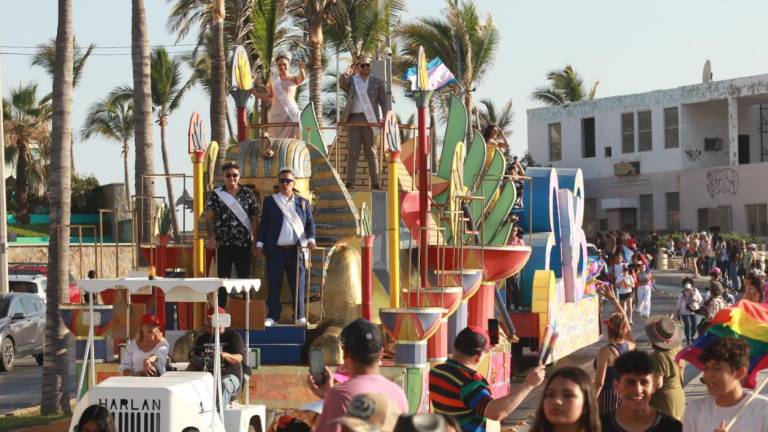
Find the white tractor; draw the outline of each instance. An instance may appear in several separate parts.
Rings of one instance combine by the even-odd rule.
[[[222,400],[220,380],[221,372],[219,334],[215,331],[215,341],[212,354],[213,362],[212,372],[167,372],[159,377],[134,377],[118,376],[109,378],[91,388],[76,404],[69,431],[74,432],[83,410],[92,405],[105,406],[112,414],[119,432],[264,432],[266,414],[264,405],[216,403]],[[250,291],[260,288],[260,280],[207,278],[189,279],[170,279],[127,278],[123,279],[96,279],[80,281],[80,286],[85,292],[96,293],[112,288],[123,288],[134,294],[153,286],[163,290],[167,301],[201,302],[206,300],[208,294],[217,292],[219,287],[224,287],[230,292],[246,292],[246,298],[250,300]],[[83,360],[89,363],[91,382],[95,382],[95,362],[93,352],[93,328],[99,320],[90,303],[88,316],[89,334]],[[229,325],[229,314],[218,314],[218,297],[213,295],[215,313],[213,317],[214,326],[224,327]],[[83,367],[79,378],[77,395],[81,394],[86,368]],[[242,386],[247,395],[248,382],[244,380]]]

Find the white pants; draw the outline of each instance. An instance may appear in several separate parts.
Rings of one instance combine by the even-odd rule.
[[[647,317],[650,315],[651,303],[651,287],[648,285],[644,285],[642,286],[638,286],[637,291],[637,302],[636,311],[642,316]]]

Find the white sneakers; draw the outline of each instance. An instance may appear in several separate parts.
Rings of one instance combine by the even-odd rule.
[[[307,319],[305,318],[299,318],[297,322],[297,326],[302,327],[306,327],[307,325]]]
[[[270,318],[266,318],[265,323],[265,327],[269,327],[276,326],[277,324],[274,320]],[[300,327],[306,327],[307,325],[307,319],[305,318],[299,318],[296,325]]]
[[[271,327],[275,325],[276,324],[274,320],[270,318],[266,318],[265,323],[265,327]]]

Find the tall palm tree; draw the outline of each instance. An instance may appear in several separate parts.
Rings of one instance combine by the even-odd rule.
[[[38,84],[30,84],[12,89],[10,93],[10,99],[4,101],[3,105],[4,113],[4,132],[6,136],[6,160],[16,160],[16,199],[17,217],[20,223],[28,223],[29,217],[29,204],[30,178],[36,179],[38,186],[44,182],[44,161],[39,158],[34,158],[33,155],[42,151],[50,145],[50,131],[51,107],[46,99],[38,100],[37,95]]]
[[[155,108],[156,120],[160,127],[161,133],[161,148],[164,170],[166,176],[170,174],[167,146],[167,130],[168,118],[178,107],[191,82],[182,82],[181,73],[182,62],[178,59],[170,58],[165,48],[156,48],[152,54],[151,59],[151,79],[152,101]],[[177,215],[174,207],[170,213],[174,236],[175,240],[180,241]],[[175,201],[171,178],[166,177],[166,182],[169,203],[174,206]]]
[[[132,54],[134,121],[135,152],[136,156],[134,173],[135,177],[135,189],[137,193],[150,198],[155,195],[153,178],[147,176],[154,174],[152,127],[152,108],[150,74],[150,52],[145,10],[143,0],[132,0]],[[147,198],[140,198],[137,203],[138,224],[140,234],[139,241],[148,242],[152,234],[152,222],[151,207]]]
[[[52,81],[53,77],[56,51],[55,39],[51,39],[50,41],[39,45],[32,59],[32,65],[41,67],[48,73]],[[81,80],[84,68],[88,59],[95,48],[95,44],[90,44],[84,51],[77,43],[75,38],[74,42],[73,61],[73,88],[77,88]],[[72,175],[75,176],[74,144],[70,148],[70,154],[72,170]]]
[[[570,64],[561,69],[551,70],[547,75],[548,85],[539,87],[534,90],[531,95],[532,99],[549,106],[560,105],[569,102],[574,102],[594,99],[599,81],[595,81],[588,91],[585,87],[584,80],[578,72]]]
[[[479,110],[480,128],[482,131],[489,124],[495,124],[502,132],[506,137],[512,134],[512,123],[514,118],[514,114],[511,99],[506,102],[500,109],[489,99],[481,99]]]
[[[73,52],[73,37],[72,0],[58,0],[58,20],[53,80],[53,102],[51,169],[49,180],[50,202],[50,213],[48,259],[48,287],[46,291],[46,321],[43,374],[41,388],[41,415],[50,415],[71,412],[69,393],[69,371],[67,331],[61,319],[59,305],[61,299],[67,298],[69,266],[69,247],[71,200],[71,163],[69,147],[72,143]]]
[[[120,142],[122,146],[122,153],[124,168],[124,175],[126,202],[130,206],[131,199],[129,169],[129,158],[130,142],[133,138],[134,129],[133,106],[132,98],[119,97],[126,92],[126,87],[119,87],[114,90],[105,98],[92,104],[87,114],[84,126],[81,131],[81,136],[85,141],[95,135]]]
[[[212,41],[210,46],[211,70],[211,92],[210,105],[211,139],[219,144],[219,151],[217,157],[216,170],[217,174],[225,157],[228,145],[226,138],[226,74],[226,68],[224,38],[225,0],[212,0],[212,20],[210,26]]]
[[[490,15],[482,17],[473,1],[448,0],[444,17],[421,17],[399,28],[399,35],[404,48],[401,52],[401,60],[394,65],[396,73],[402,73],[405,68],[415,65],[419,46],[423,46],[427,58],[440,57],[444,64],[457,77],[459,90],[463,93],[465,108],[469,114],[473,111],[472,93],[478,83],[480,83],[490,70],[499,48],[500,34]]]
[[[288,0],[287,7],[290,13],[297,18],[297,24],[303,27],[308,34],[309,56],[309,99],[312,103],[316,113],[323,113],[323,86],[322,82],[324,74],[323,58],[325,52],[324,29],[324,23],[330,21],[337,0]],[[322,127],[324,115],[318,115],[318,122]]]

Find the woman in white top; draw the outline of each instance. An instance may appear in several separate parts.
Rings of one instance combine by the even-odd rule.
[[[635,286],[634,277],[629,273],[629,269],[625,266],[622,271],[622,274],[617,281],[620,304],[625,311],[631,326],[633,323],[632,317],[633,309],[633,293]]]
[[[651,302],[651,294],[653,282],[653,276],[650,271],[649,272],[644,264],[640,264],[640,270],[637,275],[637,303],[636,310],[645,320],[650,316]]]
[[[265,91],[254,88],[252,92],[255,96],[271,103],[268,113],[268,123],[299,123],[300,111],[295,101],[297,87],[303,83],[306,77],[304,61],[300,61],[298,65],[299,69],[298,75],[289,75],[290,59],[288,54],[281,54],[277,56],[275,63],[278,73],[272,72]],[[294,126],[287,126],[283,127],[269,127],[269,138],[298,138],[298,128]]]
[[[141,328],[138,333],[135,341],[130,342],[126,348],[124,356],[121,360],[119,370],[122,376],[159,376],[165,372],[169,350],[169,345],[160,331],[160,324],[158,319],[154,315],[144,314],[141,320]]]

